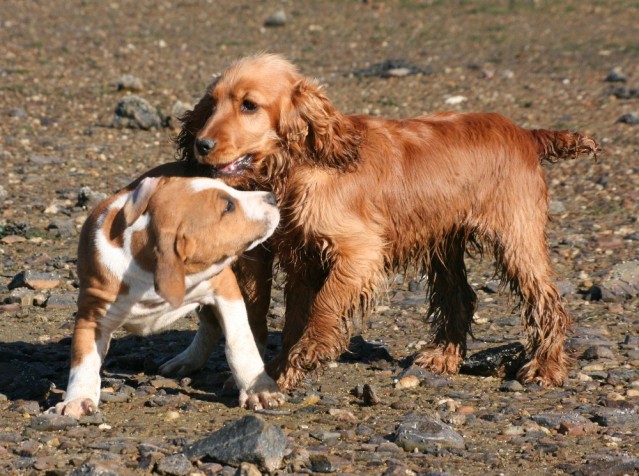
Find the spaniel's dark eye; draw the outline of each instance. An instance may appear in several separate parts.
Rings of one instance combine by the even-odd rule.
[[[223,215],[229,213],[233,212],[235,209],[235,204],[231,198],[224,198],[224,199],[226,203],[223,211]]]
[[[242,101],[241,107],[241,111],[245,113],[250,113],[254,112],[258,109],[258,105],[255,103],[247,99],[246,99]]]

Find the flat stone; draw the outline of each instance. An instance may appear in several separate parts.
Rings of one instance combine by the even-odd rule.
[[[609,359],[615,359],[615,356],[613,352],[610,347],[604,346],[591,346],[586,349],[580,357],[582,359],[586,360]]]
[[[219,463],[237,465],[244,461],[256,464],[261,468],[267,471],[273,471],[279,467],[283,458],[287,440],[285,435],[280,428],[265,421],[257,416],[248,415],[223,427],[209,436],[185,447],[184,453],[190,460],[199,459],[206,455]]]
[[[448,426],[442,422],[426,415],[418,414],[410,414],[401,421],[395,433],[395,443],[407,451],[411,452],[416,449],[423,452],[428,448],[434,445],[445,448],[465,449],[465,443],[463,437]]]
[[[8,287],[9,289],[13,289],[21,287],[27,287],[34,290],[44,290],[56,288],[60,283],[60,276],[56,273],[37,272],[32,270],[25,270],[14,276]]]
[[[189,460],[185,455],[180,453],[168,456],[159,461],[156,466],[156,472],[161,475],[172,476],[185,476],[191,473],[193,467]]]
[[[403,76],[418,74],[428,75],[432,74],[432,70],[428,67],[420,67],[409,63],[403,60],[387,60],[382,62],[373,64],[365,68],[358,69],[353,71],[353,75],[361,77],[367,77],[376,76],[384,78]]]
[[[54,431],[61,430],[78,425],[78,420],[69,416],[54,414],[44,414],[33,417],[30,424],[31,428],[41,431]]]
[[[603,408],[595,412],[592,419],[601,426],[610,427],[624,427],[631,426],[635,428],[639,426],[639,414],[632,410],[608,408]]]
[[[577,423],[581,424],[585,423],[589,423],[589,420],[585,417],[576,412],[560,413],[552,413],[548,412],[530,416],[535,423],[536,423],[547,428],[558,428],[563,423]]]
[[[77,299],[75,294],[58,294],[56,293],[49,296],[45,303],[45,308],[50,309],[62,309],[75,308],[77,304],[76,299]]]

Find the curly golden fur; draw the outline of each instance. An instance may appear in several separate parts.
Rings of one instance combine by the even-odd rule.
[[[239,279],[252,290],[247,297],[258,339],[264,339],[273,255],[277,256],[286,276],[286,313],[282,352],[268,367],[284,390],[298,385],[305,373],[339,356],[349,343],[353,315],[366,311],[385,284],[389,270],[414,265],[427,270],[430,312],[434,332],[431,344],[416,355],[415,363],[436,372],[457,373],[466,352],[466,341],[478,300],[467,280],[464,255],[469,246],[493,250],[502,279],[520,299],[523,319],[528,336],[526,364],[519,371],[520,381],[560,386],[568,375],[564,339],[570,320],[552,280],[545,231],[547,219],[547,187],[540,162],[598,153],[595,140],[574,132],[523,129],[499,114],[446,112],[398,121],[363,115],[345,115],[335,108],[316,81],[302,76],[292,64],[278,56],[265,54],[239,60],[214,81],[193,110],[185,115],[177,147],[186,163],[207,165],[236,186],[274,190],[282,210],[282,226],[271,241],[271,251],[242,266]]]

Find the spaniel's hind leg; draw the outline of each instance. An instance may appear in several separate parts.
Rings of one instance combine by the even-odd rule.
[[[551,272],[544,229],[546,219],[545,210],[540,210],[536,216],[528,216],[520,223],[514,221],[507,235],[502,237],[499,260],[505,276],[522,300],[522,314],[525,328],[528,334],[527,351],[527,363],[518,371],[518,379],[525,383],[535,383],[545,386],[562,385],[567,376],[567,358],[564,348],[565,335],[570,322],[570,318],[561,302],[559,292],[551,280]]]
[[[414,360],[415,364],[438,373],[457,373],[461,365],[466,352],[466,341],[477,305],[477,296],[468,282],[464,258],[466,238],[462,235],[453,235],[440,248],[441,253],[434,253],[429,266],[428,277],[430,286],[429,301],[429,317],[432,321],[434,336],[432,342],[423,350],[416,355]]]

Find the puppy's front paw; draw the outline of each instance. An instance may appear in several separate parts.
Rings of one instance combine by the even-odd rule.
[[[242,389],[240,392],[239,405],[254,411],[258,410],[278,407],[286,401],[286,396],[280,390],[274,380],[270,378],[267,374],[263,373],[258,377],[253,385],[247,389]]]
[[[82,416],[94,414],[97,410],[97,404],[89,398],[78,398],[67,402],[59,402],[56,406],[49,409],[46,413],[52,414],[56,414],[70,416],[77,419],[81,418]]]

